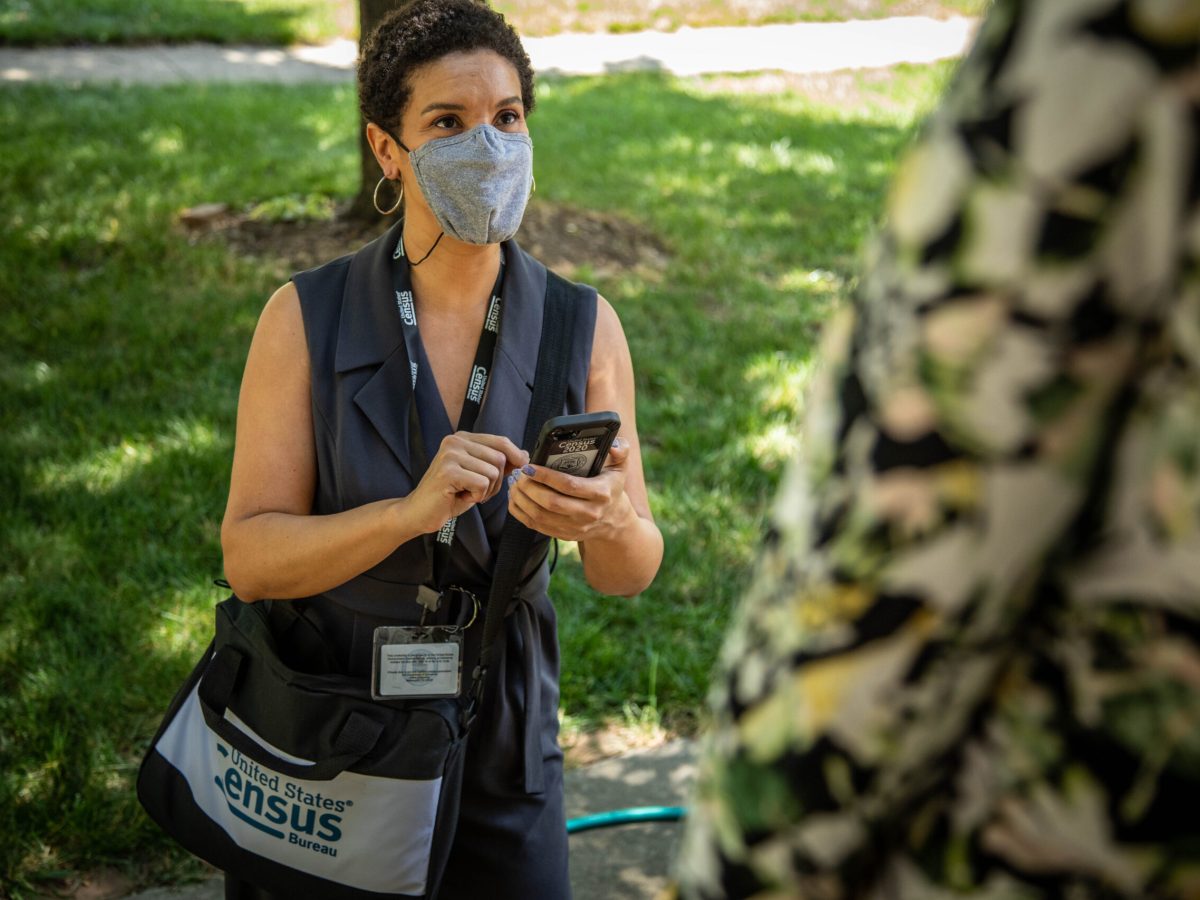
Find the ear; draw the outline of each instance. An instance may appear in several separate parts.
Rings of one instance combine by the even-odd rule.
[[[390,180],[397,180],[400,176],[400,159],[403,152],[394,139],[387,131],[372,122],[368,122],[366,126],[366,138],[380,166],[383,175]]]

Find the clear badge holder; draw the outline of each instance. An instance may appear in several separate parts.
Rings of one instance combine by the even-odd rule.
[[[426,626],[385,626],[374,629],[373,641],[372,696],[378,700],[452,698],[459,696],[462,682],[463,628],[459,626],[430,625]]]
[[[372,697],[377,700],[454,698],[461,695],[464,636],[466,631],[476,620],[480,604],[475,595],[462,589],[453,589],[472,602],[470,620],[463,625],[454,624],[403,626],[382,626],[375,629],[373,636],[372,661]],[[442,595],[423,585],[416,600],[426,609],[421,619],[440,608]]]

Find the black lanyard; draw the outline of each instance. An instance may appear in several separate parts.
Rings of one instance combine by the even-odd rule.
[[[415,397],[419,371],[418,363],[420,343],[412,287],[410,266],[405,255],[402,236],[393,255],[393,272],[395,296],[411,371],[414,398],[410,408],[410,452],[420,469],[419,479],[428,468],[428,459],[423,439]],[[493,369],[502,309],[502,290],[505,266],[503,256],[482,330],[456,431],[471,431],[475,426]],[[449,569],[450,555],[458,519],[452,517],[436,535],[431,549],[432,573],[432,586],[440,591],[445,589]]]

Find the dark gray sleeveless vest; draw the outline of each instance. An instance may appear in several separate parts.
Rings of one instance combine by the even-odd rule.
[[[317,479],[312,514],[332,514],[379,500],[409,495],[420,476],[410,454],[410,405],[418,403],[392,285],[392,255],[403,226],[399,223],[354,254],[295,276],[310,355]],[[518,601],[506,622],[507,640],[501,665],[495,668],[499,689],[491,689],[471,740],[486,739],[499,776],[523,762],[526,791],[540,791],[542,755],[556,752],[558,655],[554,611],[548,597],[547,539],[540,538],[531,555]],[[353,674],[364,674],[369,667],[370,635],[377,624],[414,624],[421,617],[416,589],[430,578],[431,564],[424,539],[409,541],[376,566],[320,596],[297,602],[337,646],[332,648]],[[523,439],[537,361],[547,272],[512,241],[503,244],[506,262],[503,309],[493,372],[474,431],[508,436],[518,447]],[[460,583],[483,588],[488,584],[507,508],[507,487],[493,499],[459,517],[451,565]],[[596,314],[595,291],[581,291],[572,363],[563,414],[583,412]],[[418,405],[427,448],[440,442],[434,411],[448,429],[443,408],[427,402]],[[462,336],[473,343],[478,335]]]

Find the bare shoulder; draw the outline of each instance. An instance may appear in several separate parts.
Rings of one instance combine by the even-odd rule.
[[[266,329],[290,331],[298,327],[303,334],[303,325],[299,294],[294,283],[289,281],[277,289],[268,300],[264,307],[259,320],[259,329]]]
[[[616,338],[624,339],[624,332],[618,314],[610,302],[602,295],[597,294],[597,310],[596,333],[610,340]]]
[[[622,365],[629,356],[627,341],[619,316],[611,304],[601,295],[597,296],[597,313],[592,351],[592,371],[611,369],[615,366]]]
[[[303,319],[298,292],[294,284],[289,281],[274,292],[265,305],[260,315],[254,338],[254,350],[259,350],[272,357],[294,357],[306,364],[308,358]]]

